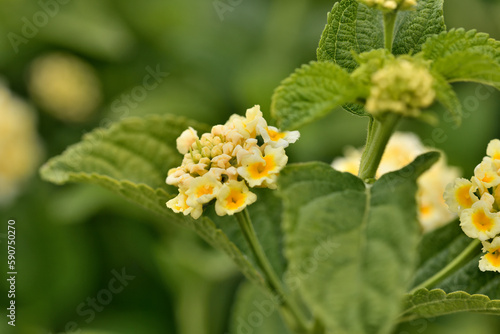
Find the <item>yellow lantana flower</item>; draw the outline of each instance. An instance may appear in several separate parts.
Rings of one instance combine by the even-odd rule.
[[[479,186],[473,184],[471,181],[461,178],[455,180],[455,183],[449,184],[444,194],[444,198],[449,208],[449,210],[455,213],[461,213],[465,209],[471,208],[473,204],[479,200],[479,199],[475,194]]]
[[[491,140],[487,147],[487,155],[493,160],[500,160],[500,140],[496,139],[492,140]]]
[[[267,146],[264,151],[264,155],[252,154],[248,154],[243,157],[241,161],[242,167],[238,167],[238,172],[248,183],[252,187],[263,186],[271,188],[276,188],[276,182],[277,176],[282,168],[286,165],[288,158],[283,147],[277,147]]]
[[[222,186],[222,184],[216,177],[214,173],[209,172],[200,177],[196,178],[191,182],[189,187],[186,191],[187,198],[186,203],[190,206],[194,207],[200,204],[204,204],[209,202],[214,199]]]
[[[218,191],[217,200],[215,206],[216,213],[220,216],[227,215],[232,215],[243,210],[247,206],[253,203],[257,200],[257,196],[254,193],[250,192],[244,181],[236,181],[232,180],[223,185],[219,192]]]
[[[182,213],[185,215],[191,214],[192,218],[197,219],[200,217],[203,211],[203,208],[201,204],[194,206],[190,206],[186,203],[188,198],[185,193],[181,192],[176,197],[170,200],[166,203],[167,207],[171,209],[177,213]]]
[[[460,225],[466,235],[472,238],[476,238],[483,241],[493,238],[500,232],[500,213],[492,213],[494,200],[493,196],[486,192],[481,198],[481,200],[474,203],[471,208],[463,210],[460,216]]]
[[[486,254],[482,256],[479,262],[479,269],[484,272],[485,271],[495,271],[500,272],[500,237],[495,237],[491,243],[486,241],[482,243],[483,245],[483,252],[486,252]]]
[[[289,144],[294,143],[300,138],[300,133],[297,131],[290,131],[280,132],[276,127],[270,126],[265,127],[259,127],[258,130],[259,134],[263,137],[264,143],[268,143],[275,147],[280,146],[285,148],[289,146]]]

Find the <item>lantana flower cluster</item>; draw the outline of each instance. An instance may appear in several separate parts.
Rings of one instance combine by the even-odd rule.
[[[255,202],[257,197],[249,188],[257,187],[274,189],[279,172],[284,168],[288,160],[285,149],[291,143],[297,141],[300,135],[298,131],[282,132],[276,128],[268,125],[260,110],[260,106],[256,105],[246,111],[246,116],[232,115],[226,124],[212,127],[211,132],[202,134],[199,138],[197,131],[191,128],[184,131],[177,140],[177,150],[185,156],[180,167],[170,169],[165,183],[179,187],[179,195],[167,202],[167,206],[177,213],[181,212],[185,215],[190,214],[195,220],[201,216],[204,206],[214,200],[216,213],[220,216],[229,215],[242,211],[245,207]]]
[[[484,254],[479,262],[479,267],[481,271],[495,271],[500,272],[500,153],[500,140],[496,139],[491,141],[487,147],[487,156],[484,157],[481,163],[477,165],[474,171],[474,176],[469,180],[460,178],[448,186],[445,193],[445,199],[451,211],[460,215],[460,227],[468,237],[480,240],[482,242]]]
[[[384,11],[407,10],[414,9],[417,3],[417,0],[361,0],[359,1],[370,7],[373,7]]]
[[[457,216],[450,212],[447,207],[442,195],[447,185],[460,176],[458,169],[447,165],[446,158],[442,155],[439,161],[418,179],[418,188],[417,199],[419,219],[422,228],[424,232],[428,232],[452,221]],[[412,133],[408,133],[396,132],[389,141],[376,174],[376,179],[380,178],[384,174],[398,170],[409,164],[418,156],[431,150],[424,146],[418,137]],[[332,167],[340,171],[348,172],[357,175],[361,158],[362,151],[354,148],[349,148],[346,152],[345,157],[338,158],[333,161]]]

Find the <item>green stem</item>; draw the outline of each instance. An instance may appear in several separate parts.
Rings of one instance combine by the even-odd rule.
[[[388,51],[392,52],[393,41],[394,37],[394,30],[397,14],[396,10],[393,12],[389,12],[384,14],[384,29],[385,47]]]
[[[469,244],[457,257],[440,271],[416,287],[410,291],[410,295],[411,294],[420,289],[425,288],[429,289],[436,285],[454,272],[473,257],[476,255],[480,241],[476,239]]]
[[[387,113],[385,117],[381,120],[374,119],[370,120],[366,145],[361,158],[360,168],[358,176],[367,183],[371,183],[375,177],[379,165],[386,146],[400,119],[400,115],[392,113]]]
[[[260,268],[263,272],[266,280],[266,283],[273,293],[277,295],[282,304],[281,306],[289,315],[293,317],[295,330],[299,333],[310,333],[310,325],[298,306],[284,291],[284,289],[278,276],[274,270],[261,245],[257,238],[256,234],[247,209],[242,210],[244,211],[235,214],[244,236],[253,254],[254,254]]]

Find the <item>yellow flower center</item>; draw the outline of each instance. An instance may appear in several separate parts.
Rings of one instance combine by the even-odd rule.
[[[213,194],[213,191],[214,187],[210,185],[204,185],[198,189],[196,194],[198,198],[204,195],[210,194],[209,195]]]
[[[239,208],[245,204],[246,197],[247,195],[235,189],[232,189],[229,195],[226,199],[226,204],[227,208],[231,210],[235,210]]]
[[[424,216],[425,216],[431,213],[431,209],[432,209],[430,205],[421,205],[420,208],[420,213]]]
[[[459,205],[462,209],[471,207],[473,203],[469,193],[470,187],[469,185],[465,185],[461,187],[456,191],[456,199]]]
[[[492,158],[494,160],[500,160],[500,152],[496,153],[495,153]]]
[[[284,138],[285,137],[285,133],[278,132],[270,129],[267,129],[267,131],[269,135],[271,140],[273,141],[277,141]]]
[[[481,180],[482,182],[489,183],[494,180],[494,176],[490,173],[487,173]]]
[[[258,179],[267,176],[274,168],[275,170],[276,165],[272,156],[266,156],[265,158],[264,156],[265,163],[261,163],[261,162],[250,165],[248,169],[250,174],[253,179]]]
[[[479,211],[472,214],[472,221],[474,225],[478,230],[483,232],[485,231],[489,231],[493,226],[493,219],[489,218],[484,211]]]
[[[492,252],[487,253],[485,256],[489,263],[496,267],[500,267],[500,249],[497,249]]]
[[[185,200],[181,201],[176,201],[178,202],[174,205],[174,209],[178,211],[184,211],[188,209],[189,209],[189,207],[186,202]]]

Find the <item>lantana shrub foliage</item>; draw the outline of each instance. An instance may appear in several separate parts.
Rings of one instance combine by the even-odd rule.
[[[341,0],[334,5],[320,39],[316,60],[301,66],[277,87],[272,98],[271,110],[274,126],[262,116],[258,101],[246,111],[237,111],[225,124],[210,126],[178,116],[168,115],[125,119],[105,129],[97,129],[85,135],[82,141],[46,163],[41,170],[42,178],[55,183],[83,182],[101,185],[164,217],[166,223],[175,223],[193,230],[214,247],[228,254],[248,280],[236,300],[231,326],[234,333],[274,333],[278,327],[282,333],[336,334],[389,333],[401,322],[459,312],[500,313],[500,141],[492,139],[471,180],[460,179],[457,170],[447,166],[443,154],[423,147],[416,136],[396,134],[384,158],[384,151],[402,118],[415,118],[425,121],[438,118],[428,108],[438,102],[446,109],[445,120],[460,124],[462,107],[451,83],[462,81],[474,82],[500,88],[500,44],[484,33],[446,28],[443,16],[443,0]],[[339,107],[368,121],[367,145],[331,165],[319,162],[288,164],[286,148],[300,138],[298,127],[319,119]],[[265,302],[274,306],[257,322],[245,322],[254,306]],[[262,293],[248,293],[257,286]],[[437,163],[439,167],[426,174]]]

